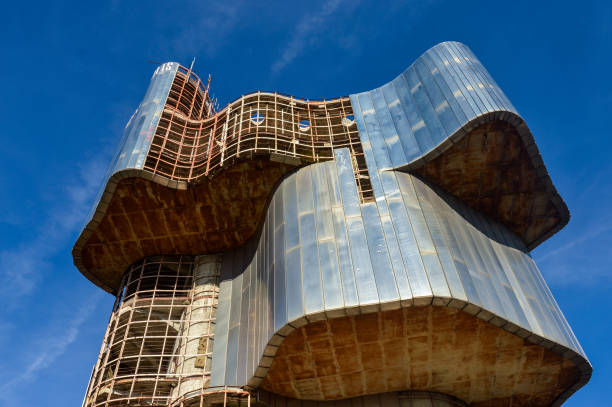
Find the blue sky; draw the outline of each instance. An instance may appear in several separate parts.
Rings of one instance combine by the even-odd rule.
[[[612,169],[609,122],[612,115],[612,85],[609,74],[612,61],[612,2],[599,2],[381,1],[244,2],[166,2],[154,1],[68,2],[58,1],[4,3],[0,26],[1,62],[0,199],[0,406],[73,406],[81,403],[93,363],[98,352],[113,299],[83,278],[72,264],[71,249],[120,138],[122,130],[143,95],[155,65],[147,61],[175,61],[187,65],[197,56],[196,68],[203,77],[212,72],[212,88],[221,106],[245,93],[260,89],[274,90],[303,97],[331,97],[373,89],[395,77],[429,47],[446,40],[458,40],[470,46],[529,124],[554,182],[573,214],[568,226],[532,253],[595,369],[591,382],[568,401],[567,406],[610,405],[607,383],[612,374],[612,353],[608,350],[612,327],[608,298],[612,288]]]

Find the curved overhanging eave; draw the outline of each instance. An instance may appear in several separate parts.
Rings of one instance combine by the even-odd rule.
[[[128,266],[146,256],[161,254],[200,254],[221,252],[245,243],[258,229],[270,196],[282,178],[297,168],[295,163],[281,163],[263,159],[244,160],[211,179],[202,179],[192,183],[172,181],[144,170],[131,169],[119,171],[110,177],[92,218],[79,236],[72,250],[74,264],[84,276],[107,292],[114,293],[119,286],[122,275]]]
[[[436,391],[452,395],[475,406],[488,406],[492,401],[520,406],[559,406],[570,396],[587,383],[591,376],[592,367],[584,356],[567,347],[528,331],[475,305],[444,304],[444,299],[432,298],[429,305],[403,307],[387,304],[388,310],[370,309],[335,317],[317,315],[287,324],[270,340],[254,376],[249,381],[250,387],[263,389],[286,397],[311,400],[336,400],[388,391],[415,390]],[[530,357],[531,364],[519,362]],[[461,326],[465,329],[458,330],[454,327]]]
[[[564,227],[569,222],[570,216],[568,208],[556,189],[547,171],[532,134],[522,118],[513,112],[499,111],[482,115],[469,122],[435,148],[399,170],[413,173],[444,189],[469,205],[503,223],[521,238],[528,250],[532,250]]]

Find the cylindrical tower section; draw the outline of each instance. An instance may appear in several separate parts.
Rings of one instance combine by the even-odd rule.
[[[102,348],[91,378],[84,406],[123,406],[129,404],[155,406],[167,406],[176,401],[180,403],[194,392],[200,395],[202,387],[208,385],[216,309],[218,294],[219,256],[155,256],[146,258],[130,267],[126,272],[112,312]]]

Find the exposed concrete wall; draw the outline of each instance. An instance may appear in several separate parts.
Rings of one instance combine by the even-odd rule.
[[[178,341],[178,349],[174,352],[177,356],[174,372],[180,376],[179,382],[172,392],[172,400],[189,397],[200,393],[202,389],[209,385],[212,348],[214,339],[216,312],[218,299],[218,282],[221,257],[213,255],[196,256],[193,271],[193,288],[189,305],[185,310],[182,320],[186,321],[181,328],[183,332]]]

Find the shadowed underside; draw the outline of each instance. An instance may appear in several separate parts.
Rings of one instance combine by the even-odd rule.
[[[118,287],[123,274],[120,270],[124,270],[139,259],[156,254],[181,254],[218,253],[243,244],[255,233],[270,195],[281,178],[294,169],[294,165],[273,162],[268,159],[252,159],[235,165],[211,180],[205,179],[185,189],[170,188],[140,177],[131,177],[119,180],[104,215],[96,227],[92,228],[85,245],[80,251],[75,247],[75,252],[80,252],[79,262],[84,270],[93,270],[85,275],[107,291],[113,291]]]
[[[434,391],[455,396],[474,407],[495,406],[548,406],[568,387],[578,380],[580,372],[573,362],[541,346],[536,345],[465,312],[447,307],[429,306],[344,317],[312,323],[294,331],[283,341],[261,386],[268,391],[292,398],[316,400],[339,399],[406,389]]]
[[[488,215],[504,224],[521,237],[528,247],[533,246],[555,231],[561,228],[567,221],[567,213],[561,213],[559,207],[550,199],[551,195],[547,184],[536,171],[517,129],[511,124],[498,119],[479,126],[457,141],[440,155],[414,169],[414,173],[443,188],[473,208]]]

